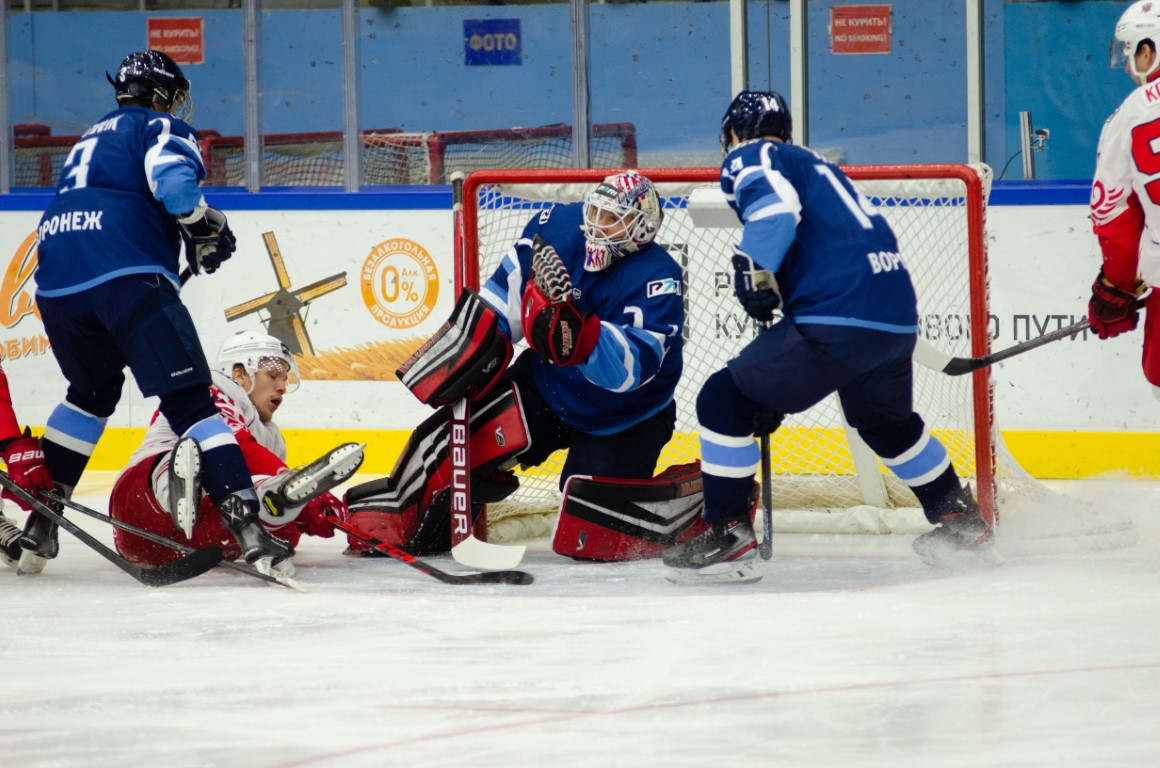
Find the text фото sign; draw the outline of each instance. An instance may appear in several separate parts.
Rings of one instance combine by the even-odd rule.
[[[522,65],[520,19],[489,19],[477,20],[465,19],[463,23],[465,54],[465,64],[469,66],[494,65]]]

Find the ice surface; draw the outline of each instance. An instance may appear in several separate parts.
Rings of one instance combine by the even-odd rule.
[[[346,559],[340,540],[307,539],[297,560],[305,595],[222,570],[167,588],[145,588],[64,533],[61,555],[38,576],[18,577],[0,565],[1,766],[669,766],[741,765],[758,766],[1156,766],[1160,758],[1160,524],[1160,514],[1137,520],[1140,542],[1130,549],[1012,558],[1001,568],[941,574],[926,568],[909,552],[909,536],[780,536],[761,583],[707,588],[671,585],[661,578],[658,562],[587,565],[554,556],[543,542],[533,543],[521,567],[537,577],[532,586],[449,586],[393,560]],[[1066,487],[1109,504],[1154,509],[1159,487],[1145,482],[1086,482]],[[77,500],[106,510],[107,488],[99,479],[82,486]],[[111,528],[74,514],[76,522],[111,544]],[[465,571],[447,556],[430,560],[447,571]]]

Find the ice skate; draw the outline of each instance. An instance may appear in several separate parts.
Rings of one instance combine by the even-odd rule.
[[[251,565],[267,557],[271,568],[293,556],[295,550],[289,544],[271,535],[262,525],[258,516],[257,505],[252,502],[248,502],[236,494],[231,494],[218,507],[226,526],[233,534],[241,550],[243,559]]]
[[[48,560],[57,557],[59,549],[57,524],[47,517],[34,511],[29,513],[24,530],[19,539],[19,544],[23,548],[17,566],[17,574],[36,574],[42,572]]]
[[[200,508],[202,492],[202,453],[196,440],[187,437],[180,440],[170,454],[168,500],[168,509],[176,524],[186,538],[191,538],[197,521]]]
[[[16,568],[23,551],[19,544],[19,540],[23,532],[21,528],[12,520],[0,513],[0,560],[9,567]]]
[[[993,531],[982,517],[976,502],[968,489],[964,489],[949,503],[949,510],[942,515],[936,528],[932,531],[918,536],[912,543],[913,549],[927,566],[943,568],[978,561],[991,565],[1002,564],[1002,558],[993,546]]]
[[[757,544],[753,528],[748,518],[736,518],[711,524],[709,530],[692,540],[669,548],[662,553],[662,561],[665,567],[665,578],[674,583],[742,583],[759,581],[763,575],[758,567],[757,554]]]
[[[261,486],[261,502],[273,517],[281,517],[288,508],[300,506],[330,490],[350,478],[362,463],[365,448],[364,444],[346,443],[332,450],[307,466],[281,473]]]

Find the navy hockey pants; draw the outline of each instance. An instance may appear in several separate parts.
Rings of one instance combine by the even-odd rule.
[[[673,401],[652,416],[618,433],[594,435],[579,430],[561,421],[551,410],[538,393],[531,370],[533,352],[528,350],[509,369],[506,375],[516,383],[528,426],[530,445],[519,457],[520,464],[527,466],[536,466],[544,462],[555,450],[568,448],[568,454],[561,474],[560,489],[571,475],[586,475],[620,478],[651,478],[662,450],[671,437],[675,427],[676,405]]]

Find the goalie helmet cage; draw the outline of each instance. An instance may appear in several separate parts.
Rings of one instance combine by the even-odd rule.
[[[985,214],[992,171],[984,165],[847,166],[842,168],[893,226],[919,298],[920,336],[954,356],[978,357],[989,353],[989,317]],[[985,517],[1000,520],[1001,539],[1017,531],[1020,552],[1055,550],[1044,543],[1083,540],[1084,546],[1119,547],[1135,539],[1131,521],[1121,514],[1103,512],[1056,493],[1029,475],[1006,450],[996,425],[989,368],[956,378],[915,366],[915,406],[934,435],[945,444],[960,475],[971,482]],[[771,439],[775,531],[821,533],[919,533],[929,528],[911,491],[891,475],[844,421],[835,396],[806,412],[789,416]],[[689,194],[695,189],[718,190],[718,168],[639,169],[659,186],[666,218],[657,238],[681,264],[686,282],[685,369],[676,393],[678,414],[675,434],[663,453],[657,471],[699,458],[695,401],[701,383],[757,334],[756,324],[739,308],[732,291],[731,246],[740,236],[739,226],[696,226],[689,212]],[[481,276],[489,276],[532,215],[557,202],[578,201],[598,181],[621,168],[478,172],[469,175],[464,187],[463,250],[457,262],[456,287],[478,289]],[[540,467],[521,472],[521,490],[487,512],[492,540],[499,541],[546,535],[560,500],[558,485],[563,453]]]

